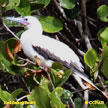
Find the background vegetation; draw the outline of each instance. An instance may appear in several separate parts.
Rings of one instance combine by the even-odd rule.
[[[108,0],[0,0],[0,108],[88,108],[86,107],[93,108],[107,108],[108,106],[108,46]],[[89,77],[89,79],[101,90],[97,90],[88,83],[84,83],[88,88],[85,90],[80,87],[80,83],[72,77],[71,72],[73,71],[66,69],[64,69],[61,63],[57,63],[57,62],[52,65],[50,73],[44,72],[46,71],[41,71],[39,67],[35,66],[30,60],[26,59],[27,57],[23,54],[20,43],[17,39],[13,37],[16,34],[19,39],[21,33],[26,29],[21,25],[17,24],[13,22],[9,22],[5,17],[12,16],[26,16],[31,15],[37,17],[42,25],[44,33],[50,37],[57,39],[65,43],[76,52],[85,67],[85,72]],[[32,101],[37,103],[34,105],[21,104],[17,105],[4,104],[4,101],[26,101],[30,102]],[[90,105],[88,104],[84,104],[85,100],[90,101],[98,100],[99,101],[104,101],[105,104],[94,104]],[[85,93],[88,95],[84,96],[84,94]],[[63,52],[65,53],[66,48]]]

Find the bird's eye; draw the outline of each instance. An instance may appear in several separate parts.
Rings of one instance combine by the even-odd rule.
[[[23,20],[28,21],[28,19],[26,18]]]

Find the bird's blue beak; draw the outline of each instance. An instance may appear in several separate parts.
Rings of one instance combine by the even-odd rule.
[[[17,22],[26,26],[29,24],[30,23],[28,23],[26,18],[18,17],[17,18],[13,17],[7,17],[6,19],[10,20],[11,21]]]

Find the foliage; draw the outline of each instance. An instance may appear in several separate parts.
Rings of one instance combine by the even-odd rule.
[[[82,108],[82,99],[80,98],[75,98],[74,100],[76,107],[77,108]]]
[[[64,8],[69,9],[73,9],[75,6],[75,1],[73,0],[58,0],[60,1],[60,5]]]
[[[21,104],[19,105],[13,105],[13,107],[18,108],[30,108],[66,108],[67,102],[69,106],[70,99],[74,98],[74,103],[76,107],[77,108],[82,108],[83,102],[84,101],[80,98],[74,96],[76,96],[70,91],[63,88],[63,86],[69,78],[72,72],[72,70],[68,69],[64,69],[63,65],[59,62],[55,62],[50,69],[50,72],[48,73],[30,62],[30,63],[24,59],[19,58],[19,54],[18,53],[23,53],[18,51],[22,50],[21,49],[19,44],[16,45],[17,41],[15,38],[10,38],[5,41],[0,41],[0,70],[3,74],[4,75],[7,73],[11,74],[14,76],[20,76],[24,81],[24,85],[26,86],[27,90],[27,91],[24,90],[20,88],[10,93],[10,92],[3,90],[1,86],[0,87],[0,107],[6,107],[6,106],[3,101],[19,101],[18,99],[25,97],[24,99],[28,102],[33,102],[32,105],[27,104],[25,106]],[[62,12],[65,12],[64,17],[65,15],[64,19],[61,17],[54,17],[57,15],[35,16],[34,12],[35,13],[39,13],[37,12],[44,10],[49,6],[52,1],[50,0],[1,0],[0,3],[0,18],[2,17],[2,13],[13,11],[22,16],[33,15],[39,19],[45,33],[52,33],[51,35],[58,32],[60,35],[60,32],[66,29],[68,31],[65,33],[63,32],[64,35],[67,34],[63,39],[67,38],[66,37],[70,37],[70,35],[68,36],[68,32],[73,35],[71,31],[67,28],[63,28],[68,26],[69,24],[68,20],[69,21],[76,17],[80,15],[80,9],[78,4],[79,3],[74,0],[58,0],[58,6],[61,10],[56,14],[60,14],[62,17]],[[98,74],[102,74],[102,78],[104,78],[108,79],[108,47],[108,27],[103,27],[97,32],[97,37],[101,45],[101,52],[98,51],[93,48],[89,49],[85,54],[84,57],[84,61],[89,70],[91,76],[96,82]],[[104,5],[101,5],[97,10],[97,14],[100,21],[105,23],[108,22],[108,6]],[[12,22],[9,21],[5,18],[3,18],[3,22],[9,27],[12,28],[14,27],[18,29],[19,28],[23,28],[23,26],[19,24]],[[106,105],[89,105],[89,108],[106,108]],[[23,32],[25,28],[21,31],[16,33],[19,37],[22,32]],[[105,84],[108,85],[106,79]],[[66,25],[65,21],[68,22]],[[14,51],[17,50],[17,53]],[[72,26],[69,28],[73,28]],[[75,41],[77,40],[76,38]],[[66,40],[69,41],[71,40]]]
[[[45,17],[43,17],[39,18],[40,21],[42,25],[44,31],[47,32],[52,33],[57,32],[63,29],[63,25],[61,21],[56,18],[49,16]]]
[[[97,9],[97,13],[101,21],[108,22],[108,17],[107,19],[108,13],[108,7],[106,5],[102,5]]]
[[[94,73],[96,79],[96,75],[99,73],[97,73],[99,70],[100,68],[102,72],[105,77],[108,78],[107,65],[108,67],[108,45],[107,47],[108,43],[108,34],[107,36],[108,32],[108,27],[105,28],[102,28],[98,33],[98,38],[101,43],[102,47],[103,47],[102,52],[102,54],[98,56],[95,50],[93,49],[89,49],[84,56],[84,60],[87,66],[89,66],[91,70],[91,73]],[[101,21],[103,21],[107,22],[107,15],[108,17],[107,13],[107,9],[108,10],[106,5],[104,5],[100,6],[97,10],[97,13]]]

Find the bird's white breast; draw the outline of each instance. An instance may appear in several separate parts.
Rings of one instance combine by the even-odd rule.
[[[40,55],[35,51],[34,50],[32,46],[39,46],[39,47],[47,50],[51,53],[58,57],[63,61],[65,61],[69,63],[72,63],[70,62],[77,64],[77,66],[81,68],[81,70],[83,66],[82,65],[80,62],[80,61],[77,55],[65,44],[61,42],[56,40],[43,35],[38,33],[35,31],[28,30],[26,31],[21,35],[21,39],[20,39],[22,46],[24,52],[26,56],[28,56],[31,60],[35,61],[34,55],[35,56],[37,55],[40,59],[42,62],[46,62],[47,60],[46,61],[44,57]],[[51,60],[50,64],[52,62]],[[37,34],[39,35],[36,35]]]

